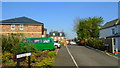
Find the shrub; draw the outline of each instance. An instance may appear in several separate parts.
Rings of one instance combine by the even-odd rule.
[[[21,42],[21,38],[16,34],[17,35],[13,34],[8,34],[8,36],[3,35],[2,38],[2,52],[3,52],[7,51],[12,53],[15,54],[21,52],[19,47],[21,46],[19,45]]]
[[[97,49],[104,50],[105,50],[105,46],[103,45],[103,41],[98,39],[88,39],[87,41],[87,45]]]
[[[48,67],[54,64],[54,58],[45,58],[44,60],[35,64],[35,66]]]
[[[20,47],[20,51],[24,53],[29,52],[36,52],[36,49],[35,49],[33,44],[28,44],[30,45],[24,45],[26,46],[22,45]]]
[[[60,44],[64,46],[64,42],[60,42]]]
[[[2,58],[2,62],[6,62],[10,60],[11,58],[12,60],[13,54],[9,52],[4,52]]]
[[[48,56],[51,57],[53,57],[57,55],[56,51],[50,51],[49,53],[48,51]]]

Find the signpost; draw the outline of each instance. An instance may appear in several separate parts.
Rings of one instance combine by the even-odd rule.
[[[17,61],[17,67],[20,68],[20,58],[28,56],[28,68],[30,68],[30,55],[31,57],[32,53],[23,53],[25,54],[20,54],[16,55]]]

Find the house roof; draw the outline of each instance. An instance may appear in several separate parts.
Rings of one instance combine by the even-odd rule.
[[[65,36],[64,32],[51,32],[50,31],[49,36]]]
[[[27,17],[17,17],[19,18],[15,18],[4,20],[0,21],[0,24],[25,24],[38,25],[43,25],[43,23],[36,21]]]
[[[44,30],[47,30],[45,27]]]
[[[111,27],[116,25],[120,25],[120,18],[116,19],[106,23],[106,25],[105,23],[101,29],[103,29]]]

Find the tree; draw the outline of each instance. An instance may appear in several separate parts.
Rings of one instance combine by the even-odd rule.
[[[78,38],[79,39],[83,40],[91,38],[99,37],[99,30],[103,21],[103,18],[101,17],[92,17],[94,18],[89,17],[89,18],[82,19],[78,18],[76,18],[74,28],[75,32],[76,31]]]
[[[59,31],[52,30],[49,32],[53,32],[57,33]]]

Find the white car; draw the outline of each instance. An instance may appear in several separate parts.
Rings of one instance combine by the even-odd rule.
[[[59,42],[55,41],[54,40],[55,50],[57,48],[61,48],[61,46]]]
[[[71,41],[70,44],[71,45],[76,45],[76,42]]]

